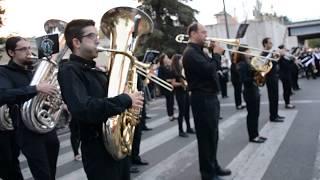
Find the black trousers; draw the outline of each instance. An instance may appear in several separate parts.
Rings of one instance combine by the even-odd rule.
[[[226,77],[220,76],[219,77],[219,84],[220,82],[221,93],[222,97],[227,97],[227,82],[225,78]]]
[[[130,166],[129,162],[129,158],[127,157],[121,160],[114,160],[112,156],[108,153],[104,146],[102,138],[98,137],[90,140],[82,141],[81,145],[82,159],[84,169],[87,176],[88,180],[130,180],[129,166]]]
[[[25,156],[34,179],[37,180],[54,180],[55,178],[57,161],[59,150],[59,141],[57,137],[56,131],[54,130],[45,134],[39,134],[32,132],[24,127],[20,127],[22,128],[18,130],[18,143],[20,147],[22,152]]]
[[[294,65],[292,69],[292,85],[293,89],[297,90],[298,89],[300,88],[298,84],[299,69],[297,65]]]
[[[166,105],[168,117],[169,115],[170,117],[173,116],[174,112],[174,94],[171,92],[169,92],[165,94],[166,101]]]
[[[198,150],[200,169],[202,180],[211,180],[216,174],[216,169],[218,168],[217,157],[218,133],[218,122],[219,114],[218,116],[219,106],[219,101],[217,95],[197,93],[192,93],[191,98],[191,105],[194,119],[197,138],[198,144]]]
[[[146,124],[146,119],[147,115],[146,108],[146,94],[144,94],[145,98],[144,96],[144,101],[143,106],[141,110],[141,114],[140,123],[139,123],[142,129],[142,127],[147,127]]]
[[[72,148],[74,155],[75,156],[79,154],[80,140],[80,130],[79,123],[75,120],[72,119],[69,124],[70,134],[70,139]]]
[[[0,131],[0,177],[4,180],[23,180],[23,178],[20,167],[18,158],[20,153],[20,150],[16,142],[15,131]]]
[[[283,87],[283,98],[285,102],[285,104],[290,104],[290,97],[292,93],[292,86],[291,79],[287,78],[281,78],[282,83]]]
[[[249,137],[249,140],[251,140],[259,136],[258,123],[259,119],[260,105],[260,97],[259,90],[257,89],[253,89],[247,90],[245,89],[243,94],[246,103],[247,113],[248,111],[247,118],[247,129]]]
[[[142,128],[143,124],[142,126],[141,121],[140,119],[140,123],[139,122],[135,128],[133,140],[132,147],[132,151],[131,156],[132,160],[139,160],[140,158],[139,153],[140,155],[140,148],[141,138],[142,132],[141,134]],[[141,119],[143,118],[139,118]]]
[[[191,128],[190,123],[190,107],[189,96],[188,91],[183,90],[179,90],[177,91],[176,92],[176,98],[178,106],[179,111],[178,122],[179,132],[183,132],[183,119],[185,119],[186,123],[187,129],[190,129]]]
[[[232,81],[232,82],[234,89],[234,93],[235,105],[236,107],[242,105],[242,99],[241,95],[242,91],[242,84],[243,83],[239,82]]]
[[[279,78],[275,75],[268,76],[268,74],[266,78],[266,83],[268,94],[269,104],[270,120],[274,120],[278,115],[278,110],[279,90],[278,84]]]

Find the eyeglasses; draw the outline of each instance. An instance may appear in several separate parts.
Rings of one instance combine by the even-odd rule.
[[[96,41],[98,38],[98,34],[93,33],[89,33],[89,34],[81,36],[83,39],[83,37],[87,37],[92,40]]]
[[[31,48],[30,46],[28,47],[26,47],[16,48],[15,51],[21,51],[25,52],[32,49]]]

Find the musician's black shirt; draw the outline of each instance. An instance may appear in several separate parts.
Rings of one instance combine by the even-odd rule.
[[[217,67],[216,60],[212,59],[206,55],[203,51],[203,47],[199,45],[193,43],[189,43],[183,54],[183,65],[184,67],[189,90],[194,93],[215,94],[219,93],[219,88],[217,78]]]
[[[279,60],[279,75],[281,79],[286,79],[290,80],[292,75],[292,64],[294,63],[293,60],[288,59],[283,56],[281,56]]]
[[[250,65],[244,60],[237,63],[238,72],[239,72],[240,81],[243,83],[244,87],[244,92],[245,90],[247,94],[254,94],[258,91],[259,91],[258,87],[254,79],[254,71]]]
[[[29,69],[25,69],[25,68],[17,64],[11,59],[8,64],[0,66],[0,106],[7,104],[10,109],[10,115],[13,121],[14,126],[16,129],[18,123],[20,124],[21,117],[20,110],[21,105],[26,101],[34,97],[37,93],[36,87],[29,85],[31,81],[33,76],[33,72]]]
[[[58,77],[58,82],[59,82],[63,99],[72,115],[72,120],[78,121],[80,126],[80,132],[81,140],[84,141],[94,138],[101,137],[102,129],[102,123],[106,121],[110,117],[119,114],[123,112],[132,105],[131,98],[126,94],[121,94],[115,97],[107,98],[108,81],[106,73],[96,68],[94,61],[82,59],[82,58],[72,54],[70,57],[70,61],[62,63],[59,70]]]

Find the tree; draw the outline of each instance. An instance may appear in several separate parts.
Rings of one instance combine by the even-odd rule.
[[[3,13],[4,15],[5,11],[1,5],[0,3],[0,28],[3,24],[3,18],[2,20],[3,17]],[[0,0],[1,1],[3,0]]]
[[[312,39],[308,40],[309,47],[312,48],[320,48],[320,38],[314,38],[316,39]]]
[[[139,48],[136,56],[142,56],[146,49],[155,49],[166,53],[170,56],[175,53],[182,53],[185,45],[177,43],[175,40],[176,35],[187,32],[186,31],[187,26],[196,20],[195,15],[198,11],[185,4],[181,1],[177,0],[142,0],[142,4],[139,8],[148,14],[152,19],[154,23],[154,30],[152,34],[147,36],[147,38],[141,38],[145,40],[138,46]],[[188,0],[184,0],[184,2],[188,2]]]

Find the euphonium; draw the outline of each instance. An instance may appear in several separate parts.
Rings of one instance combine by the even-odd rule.
[[[137,92],[137,68],[145,68],[144,64],[137,61],[133,54],[135,50],[136,44],[139,37],[144,34],[151,33],[153,29],[153,23],[150,17],[146,14],[138,9],[127,7],[117,7],[106,12],[101,19],[101,30],[110,40],[110,50],[105,50],[111,52],[110,69],[109,80],[108,97],[113,97],[123,93],[126,87],[128,92]],[[103,125],[103,134],[104,144],[108,152],[117,160],[122,159],[131,153],[132,144],[135,127],[138,122],[140,111],[141,110],[132,108],[119,115],[109,118]]]
[[[7,105],[4,105],[0,107],[0,130],[13,130],[14,128],[12,123],[12,119],[10,118],[9,111],[9,107],[8,109]]]
[[[63,104],[60,92],[54,96],[50,96],[42,94],[39,94],[33,98],[28,101],[24,103],[21,109],[22,115],[22,119],[27,128],[35,132],[40,133],[45,133],[49,132],[54,129],[59,119],[60,115],[62,111],[62,104]],[[36,85],[41,82],[45,81],[55,86],[59,91],[59,85],[57,81],[58,63],[63,57],[63,56],[67,50],[66,46],[62,43],[64,38],[60,36],[59,44],[64,48],[58,53],[53,55],[50,59],[42,60],[39,64],[31,81],[30,85]],[[62,33],[66,24],[64,21],[51,19],[47,21],[44,25],[45,29],[48,34],[55,33]]]

